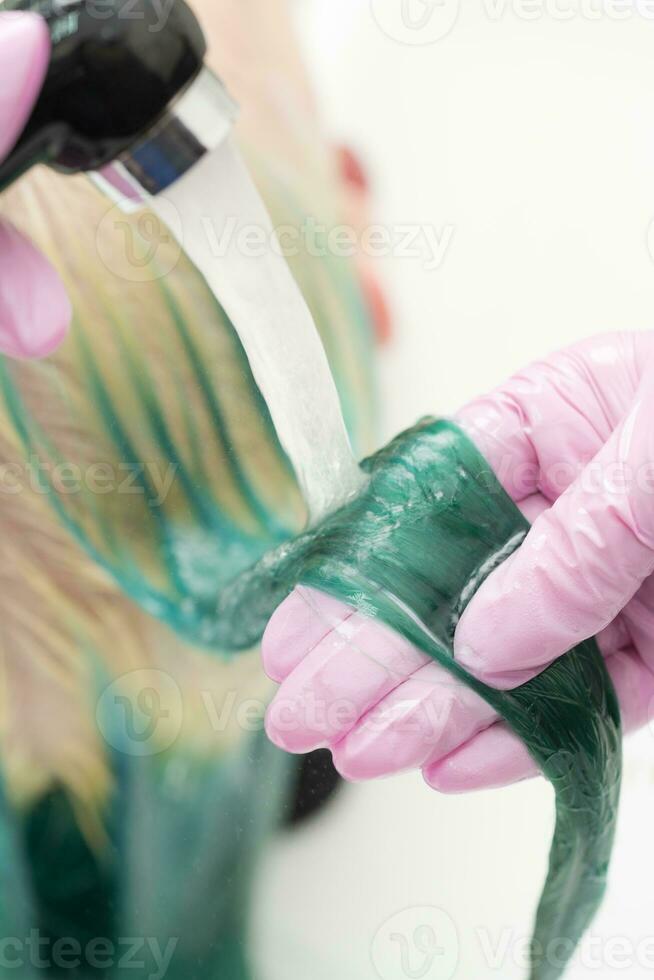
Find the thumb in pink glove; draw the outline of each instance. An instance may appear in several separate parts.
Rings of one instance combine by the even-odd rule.
[[[521,549],[486,581],[463,614],[455,639],[455,657],[492,686],[509,687],[520,685],[581,640],[597,633],[620,701],[626,730],[645,724],[654,698],[654,431],[654,334],[627,333],[595,338],[531,366],[496,391],[464,408],[457,418],[492,465],[504,487],[534,525]],[[321,746],[331,747],[337,768],[349,779],[365,779],[420,766],[431,786],[449,792],[501,785],[532,775],[536,770],[525,749],[477,696],[393,632],[313,590],[298,588],[275,613],[263,641],[265,669],[282,686],[268,713],[267,729],[274,742],[291,751],[303,752]]]
[[[65,336],[71,317],[70,304],[62,284],[49,262],[8,222],[0,221],[0,351],[14,357],[36,357],[48,355]],[[30,13],[0,12],[0,160],[10,152],[27,120],[41,87],[49,61],[50,39],[46,24],[39,16]]]

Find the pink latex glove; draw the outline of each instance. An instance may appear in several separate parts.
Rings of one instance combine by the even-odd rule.
[[[489,395],[466,406],[457,417],[533,525],[522,547],[486,580],[462,616],[455,637],[455,658],[492,686],[506,689],[523,683],[583,639],[596,635],[618,694],[626,732],[654,718],[654,360],[654,333],[602,335],[535,363]],[[429,785],[448,793],[506,784],[535,775],[535,767],[523,746],[498,719],[485,702],[393,632],[319,592],[300,587],[281,605],[269,623],[262,645],[265,669],[282,686],[267,715],[267,733],[275,743],[295,753],[329,745],[337,768],[347,778],[358,781],[410,768],[422,768]]]
[[[49,262],[8,222],[0,221],[0,351],[14,357],[38,357],[48,355],[65,336],[71,317],[70,305],[63,286]],[[10,152],[28,119],[33,104],[38,95],[48,66],[50,51],[50,37],[45,23],[39,16],[30,13],[0,12],[0,160]]]

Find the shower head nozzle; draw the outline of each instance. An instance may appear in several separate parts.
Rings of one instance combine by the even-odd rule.
[[[11,153],[0,166],[0,190],[37,163],[44,163],[63,173],[100,172],[96,182],[129,209],[169,186],[207,151],[225,139],[235,115],[235,106],[219,80],[204,67],[206,44],[200,25],[184,0],[30,0],[0,0],[0,11],[23,10],[39,13],[48,23],[52,44],[49,68],[34,110]]]

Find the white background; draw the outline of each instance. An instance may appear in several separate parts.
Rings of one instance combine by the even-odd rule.
[[[390,288],[398,334],[383,358],[385,436],[427,413],[446,413],[541,353],[599,331],[650,328],[654,309],[654,263],[648,249],[648,229],[654,214],[654,16],[654,4],[627,5],[624,0],[530,0],[524,4],[485,0],[441,0],[433,16],[457,19],[448,35],[426,46],[408,45],[386,35],[373,15],[373,5],[391,25],[402,0],[304,0],[298,3],[298,26],[327,124],[336,137],[356,147],[374,177],[376,218],[388,227],[418,222],[454,232],[441,268],[429,271],[419,258],[380,259],[380,270]],[[416,774],[347,789],[335,807],[303,831],[279,842],[270,854],[257,898],[255,941],[264,980],[475,980],[526,977],[520,958],[544,875],[552,823],[552,793],[540,781],[468,797],[446,798],[429,791]],[[568,973],[571,980],[647,977],[654,971],[654,943],[636,948],[654,934],[654,735],[647,731],[630,743],[620,829],[608,898],[592,932],[600,938]],[[399,933],[412,943],[415,928],[433,921],[445,952],[426,973],[416,947],[408,971],[401,963]],[[491,953],[499,947],[497,963],[484,954],[484,936]]]

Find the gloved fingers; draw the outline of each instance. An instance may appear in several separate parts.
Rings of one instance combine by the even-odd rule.
[[[0,222],[0,351],[14,357],[36,357],[48,355],[65,335],[71,316],[70,305],[63,286],[51,265],[20,233],[9,224]],[[44,20],[33,13],[0,12],[0,160],[11,150],[28,118],[46,73],[50,52],[50,35]]]
[[[444,758],[435,761],[424,767],[423,774],[428,784],[442,793],[459,793],[505,786],[537,775],[538,769],[521,742],[504,723],[496,723]],[[618,697],[624,733],[632,732],[647,724],[654,725],[654,674],[632,647],[607,656],[606,665]]]
[[[442,793],[455,794],[502,787],[538,775],[538,769],[521,741],[502,723],[498,722],[479,734],[447,756],[424,767],[423,775],[428,785]]]
[[[577,481],[536,519],[521,548],[484,582],[462,615],[455,637],[455,656],[462,665],[489,684],[504,689],[520,685],[579,642],[605,628],[627,604],[654,569],[654,428],[650,422],[654,401],[654,372],[650,369],[644,375],[630,411]]]
[[[532,523],[547,509],[552,505],[542,494],[536,493],[517,503],[517,506],[527,520]]]
[[[495,721],[498,716],[487,703],[437,663],[429,662],[396,688],[367,713],[342,739],[332,746],[334,765],[343,777],[353,781],[373,778],[422,767],[428,763],[444,757]]]
[[[298,586],[279,606],[270,619],[262,640],[262,657],[264,669],[269,678],[278,683],[282,683],[312,649],[329,633],[354,614],[354,609],[322,592],[305,586]]]
[[[654,577],[649,577],[610,628],[612,634],[609,641],[617,652],[610,660],[616,665],[612,670],[619,695],[625,728],[631,731],[648,724],[654,736]],[[597,638],[604,653],[607,647],[607,641],[604,634]]]
[[[305,654],[283,682],[266,715],[266,730],[274,743],[290,752],[306,752],[332,743],[347,734],[361,717],[430,659],[394,631],[356,611],[331,629],[308,652],[305,643],[301,644]]]
[[[552,502],[571,485],[584,467],[602,447],[629,408],[639,384],[644,364],[652,358],[653,334],[616,333],[592,338],[529,366],[489,394],[468,404],[457,413],[455,420],[466,432],[489,463],[504,488],[517,503],[538,491]]]
[[[0,221],[0,351],[13,357],[42,357],[52,352],[65,336],[71,319],[71,309],[67,294],[60,279],[48,261],[32,244],[9,223]]]
[[[335,763],[345,777],[354,780],[380,776],[411,768],[418,768],[453,751],[496,719],[493,710],[480,698],[408,644],[410,679],[402,681],[405,672],[391,679],[377,671],[379,657],[391,637],[392,649],[399,638],[376,622],[362,618],[360,614],[347,627],[351,643],[346,645],[341,627],[356,614],[351,607],[307,586],[299,586],[280,606],[271,619],[262,642],[263,665],[268,675],[279,684],[292,675],[292,681],[281,689],[268,714],[267,725],[271,739],[289,750],[306,751],[332,742]],[[361,661],[361,638],[354,635],[363,625],[364,665],[369,670],[367,687],[359,693],[347,687],[347,679],[353,679],[351,657]],[[537,494],[518,505],[530,519],[549,506],[547,499]],[[339,689],[338,676],[331,691],[325,691],[330,673],[343,669],[343,679]],[[389,685],[397,685],[366,713],[362,705],[375,701],[380,690],[387,690]],[[293,673],[310,654],[308,673],[298,676]],[[371,667],[370,650],[378,647]],[[319,690],[327,696],[320,699]]]
[[[442,792],[459,792],[502,785],[532,776],[536,768],[520,744],[502,724],[493,724],[497,716],[486,703],[439,665],[430,661],[419,667],[356,722],[351,722],[361,709],[354,700],[346,700],[338,683],[331,699],[328,687],[321,707],[313,683],[298,704],[280,701],[276,726],[272,714],[267,723],[273,739],[291,750],[302,751],[331,742],[336,767],[347,780],[373,779],[407,769],[423,768],[428,782]],[[654,580],[648,580],[631,603],[631,628],[620,616],[597,637],[619,694],[625,727],[631,731],[654,718],[654,679],[633,647],[634,625],[648,638],[654,636]],[[381,634],[381,645],[397,635],[366,619],[350,624],[350,642],[344,645],[337,627],[355,614],[353,609],[313,589],[301,587],[288,600],[271,631],[273,647],[277,634],[284,639],[288,634],[284,618],[288,616],[297,648],[291,660],[302,659],[309,639],[314,650],[336,630],[335,650],[357,658]],[[320,664],[327,662],[334,647],[331,641],[319,653]],[[545,499],[534,499],[532,507],[537,510],[547,506]],[[293,671],[297,663],[284,662],[285,677]],[[413,648],[409,647],[409,669],[414,666]],[[375,684],[369,698],[373,701],[380,688]],[[341,737],[341,731],[351,723],[352,727]]]
[[[315,589],[299,585],[275,611],[262,639],[262,658],[265,671],[277,684],[292,679],[281,689],[268,713],[267,726],[272,740],[292,751],[307,751],[344,737],[343,744],[334,746],[337,762],[352,780],[422,766],[431,752],[448,752],[493,720],[494,716],[482,701],[408,644],[380,624],[363,618],[347,605]],[[518,505],[529,518],[550,505],[538,493]],[[358,681],[362,680],[362,668],[366,668],[366,687],[359,692],[353,690],[354,673],[350,655],[359,663]],[[386,654],[400,642],[401,659],[408,649],[408,659],[393,665]],[[462,735],[442,723],[448,713],[461,720]],[[341,711],[341,726],[327,725],[327,718]],[[368,703],[375,705],[359,725],[354,725]],[[397,762],[387,745],[394,740],[398,746]],[[397,727],[405,734],[414,725],[414,737],[398,737]],[[405,676],[415,676],[415,683],[407,690]],[[311,658],[300,674],[294,673],[306,658]],[[389,691],[389,684],[394,690],[379,702],[380,691]],[[330,677],[334,678],[331,691],[325,692]],[[384,671],[379,670],[379,657],[384,657]],[[363,640],[354,634],[364,626]],[[340,686],[335,671],[343,669]],[[355,727],[351,733],[347,730],[348,718]],[[318,705],[319,690],[323,693],[322,708]],[[371,773],[366,777],[361,774],[367,766]],[[343,641],[347,635],[353,642],[349,645]],[[317,721],[321,709],[323,724]]]
[[[50,36],[45,21],[37,14],[21,12],[0,12],[0,159],[4,158],[14,145],[30,114],[34,102],[39,92],[48,66],[50,50]]]
[[[539,468],[536,450],[532,442],[529,428],[520,405],[512,389],[512,382],[508,382],[505,386],[490,394],[474,400],[458,411],[453,419],[466,433],[486,460],[503,488],[514,501],[518,502],[537,492]]]
[[[330,614],[320,616],[320,595],[314,592],[310,603],[304,602],[302,627],[294,631],[292,643],[286,643],[286,633],[294,615],[291,598],[264,642],[264,656],[269,675],[285,682],[269,713],[267,724],[272,739],[292,751],[307,751],[320,745],[336,743],[350,733],[355,723],[425,663],[423,656],[406,644],[399,653],[394,649],[399,637],[383,633],[383,628],[336,603]],[[495,410],[496,429],[479,421],[481,409],[472,409],[478,430],[500,436],[496,443],[525,462],[535,461],[534,483],[513,488],[524,512],[541,527],[552,516],[541,488],[556,497],[555,481],[543,470],[543,462],[563,446],[577,467],[596,451],[625,406],[624,399],[636,390],[643,361],[650,355],[651,335],[616,335],[594,340],[527,370],[506,402],[491,395],[492,409],[484,409],[486,422]],[[536,653],[536,664],[507,656],[510,674],[501,686],[514,686],[534,675],[544,664]],[[535,597],[539,603],[538,589],[525,589],[521,597],[526,607]],[[405,658],[399,669],[389,670],[388,657]],[[499,683],[496,669],[483,678]],[[556,628],[563,630],[571,624],[554,619]],[[606,624],[600,618],[587,635]],[[494,641],[498,631],[492,623],[488,631]],[[468,615],[466,611],[460,625],[457,642]],[[468,648],[461,659],[470,667]],[[563,648],[567,649],[581,637],[576,635]],[[555,440],[550,429],[558,427],[559,435]],[[494,466],[502,459],[496,454],[491,460]],[[355,644],[352,633],[362,630]],[[350,659],[356,650],[355,671]],[[528,607],[525,621],[532,627]],[[343,632],[350,638],[344,643]]]
[[[368,779],[435,764],[495,722],[498,716],[487,703],[438,664],[429,662],[384,698],[362,718],[343,739],[332,746],[334,764],[343,777],[352,781]],[[519,507],[528,520],[533,520],[551,505],[541,494],[535,494],[518,503]]]
[[[606,664],[618,697],[624,735],[638,730],[647,724],[654,725],[654,674],[633,647],[616,653],[606,659]]]
[[[654,671],[654,576],[646,580],[633,598],[625,607],[621,614],[613,623],[611,628],[619,631],[619,638],[615,642],[615,649],[623,649],[633,646],[640,657]],[[600,637],[602,644],[604,643],[603,637]]]

